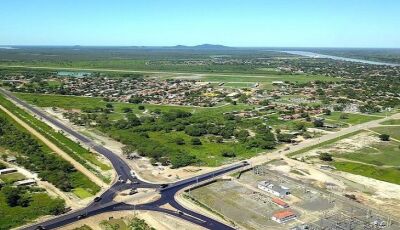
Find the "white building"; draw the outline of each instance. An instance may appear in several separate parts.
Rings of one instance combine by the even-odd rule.
[[[258,188],[262,190],[270,193],[274,195],[279,197],[283,197],[291,194],[289,188],[266,181],[262,181],[258,183]]]
[[[16,172],[18,171],[14,168],[8,168],[4,169],[1,169],[0,171],[0,175],[12,173]]]
[[[16,186],[24,186],[29,185],[36,184],[36,180],[34,179],[26,179],[24,180],[18,181],[13,184]]]

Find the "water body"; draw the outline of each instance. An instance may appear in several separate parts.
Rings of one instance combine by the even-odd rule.
[[[19,49],[17,48],[6,46],[0,46],[0,49],[12,50],[13,49]]]
[[[400,64],[396,64],[383,62],[375,61],[371,61],[359,59],[349,58],[336,56],[320,54],[312,52],[304,51],[283,51],[281,52],[297,55],[314,58],[324,58],[342,61],[346,61],[353,62],[368,64],[375,65],[397,66],[400,66]]]

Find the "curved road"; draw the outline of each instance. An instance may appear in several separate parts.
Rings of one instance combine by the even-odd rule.
[[[220,222],[185,208],[175,200],[176,193],[184,188],[222,175],[241,168],[248,165],[246,161],[232,165],[198,176],[173,183],[162,185],[145,182],[132,175],[130,167],[115,153],[103,146],[95,144],[87,137],[73,130],[57,120],[16,97],[12,94],[4,89],[0,88],[0,92],[14,102],[20,105],[42,119],[46,120],[86,145],[90,146],[99,153],[109,159],[117,173],[119,179],[113,185],[100,196],[101,200],[97,202],[93,202],[83,209],[62,215],[38,224],[24,228],[28,230],[39,229],[53,229],[61,227],[87,217],[93,216],[102,213],[121,210],[147,210],[161,212],[180,218],[208,229],[230,230],[235,229]],[[134,206],[120,202],[118,203],[113,201],[118,192],[129,189],[135,189],[138,188],[154,188],[158,189],[161,195],[160,199],[153,202]],[[168,203],[173,207],[179,211],[177,212],[160,207]]]

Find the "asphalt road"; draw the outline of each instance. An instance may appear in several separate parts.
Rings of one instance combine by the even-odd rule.
[[[167,184],[162,187],[158,184],[154,184],[143,181],[133,176],[131,172],[132,169],[115,153],[103,146],[95,144],[87,137],[77,132],[63,124],[57,120],[16,97],[12,94],[4,89],[0,88],[1,93],[42,119],[46,120],[52,124],[75,138],[85,145],[91,146],[94,150],[103,155],[111,162],[118,175],[118,180],[110,188],[100,195],[101,199],[97,202],[93,202],[83,209],[62,215],[56,217],[47,221],[24,228],[28,230],[39,229],[53,229],[58,228],[82,219],[102,213],[114,211],[131,210],[147,210],[160,212],[171,215],[201,226],[208,229],[213,229],[224,230],[233,228],[220,222],[185,208],[175,200],[175,194],[179,191],[184,188],[225,174],[248,165],[247,161],[236,164],[201,175],[183,180],[175,183]],[[150,203],[135,206],[123,203],[117,203],[113,201],[118,192],[129,189],[135,189],[137,188],[158,188],[161,195],[160,199]],[[161,208],[164,204],[169,204],[173,207],[179,212]]]

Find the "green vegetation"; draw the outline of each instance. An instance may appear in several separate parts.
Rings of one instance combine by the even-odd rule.
[[[333,164],[338,170],[358,175],[360,175],[384,181],[391,183],[400,184],[400,169],[398,168],[388,168],[373,166],[362,164],[350,162],[334,162]]]
[[[209,165],[214,166],[231,160],[234,154],[238,160],[253,156],[264,149],[273,148],[276,144],[273,135],[267,138],[267,143],[260,135],[251,138],[241,137],[239,142],[231,139],[236,129],[240,137],[239,131],[244,128],[254,128],[261,124],[262,120],[235,120],[235,116],[224,118],[224,113],[253,107],[243,104],[222,106],[213,108],[183,107],[169,106],[157,105],[144,105],[147,111],[139,110],[139,105],[127,103],[106,102],[99,98],[95,98],[68,96],[24,94],[16,94],[21,98],[38,106],[66,108],[71,109],[82,109],[83,113],[69,113],[65,116],[72,121],[84,125],[91,124],[94,119],[97,123],[96,127],[113,138],[137,150],[143,155],[150,156],[164,164],[171,163],[175,168],[191,164]],[[107,103],[109,108],[113,109],[110,113],[96,112],[105,110]],[[224,156],[224,152],[233,153]],[[135,114],[140,115],[140,120]]]
[[[41,216],[46,215],[54,215],[62,213],[64,209],[64,201],[60,199],[55,199],[51,197],[39,189],[33,188],[15,188],[6,186],[0,189],[0,230],[5,230],[13,228],[27,223]]]
[[[319,156],[319,159],[323,161],[332,161],[333,159],[332,160],[332,155],[328,153],[324,152],[325,153],[321,153]]]
[[[110,170],[111,167],[101,162],[97,157],[95,153],[91,152],[73,141],[59,132],[57,132],[52,128],[43,122],[35,118],[31,115],[20,108],[16,106],[11,102],[0,95],[0,103],[6,108],[19,118],[27,123],[33,128],[39,132],[72,157],[94,173],[105,182],[110,182],[110,179],[105,177],[96,169],[92,165],[93,165],[102,170]],[[87,161],[92,164],[88,164]]]
[[[379,124],[386,125],[400,125],[400,119],[390,119],[392,120],[388,120],[381,123]]]
[[[20,126],[14,123],[14,122],[8,115],[3,112],[0,112],[0,146],[9,149],[18,154],[17,163],[21,165],[30,171],[38,173],[39,177],[53,184],[60,189],[67,192],[75,188],[81,187],[94,195],[100,188],[81,173],[76,170],[73,166],[59,156],[55,155],[38,140],[34,138],[24,129]]]
[[[380,134],[379,137],[381,141],[389,141],[390,139],[390,135],[386,134]]]
[[[118,219],[104,220],[100,222],[100,226],[105,230],[155,230],[155,229],[151,227],[143,220],[136,217],[126,220],[122,219]]]
[[[314,81],[340,81],[340,79],[338,78],[324,76],[299,74],[289,74],[291,75],[278,74],[270,74],[261,76],[241,75],[206,75],[201,79],[205,81],[216,82],[225,82],[229,85],[230,84],[241,84],[258,83],[262,84],[271,85],[273,81],[277,81],[292,82],[304,83]]]
[[[400,127],[392,126],[383,126],[381,127],[376,127],[371,129],[374,131],[382,134],[386,134],[388,135],[392,138],[397,139],[395,140],[400,140]]]
[[[240,121],[230,120],[233,117],[225,117],[218,113],[212,113],[216,110],[210,109],[199,112],[194,114],[180,110],[171,110],[167,112],[161,112],[158,119],[150,116],[139,118],[132,114],[127,115],[127,120],[122,120],[112,123],[106,121],[98,122],[102,125],[98,128],[106,133],[109,133],[111,137],[127,145],[126,152],[128,153],[133,150],[137,150],[142,155],[151,157],[156,161],[166,164],[171,163],[173,167],[182,167],[190,164],[194,164],[214,166],[219,165],[231,159],[232,155],[228,157],[224,157],[223,152],[231,152],[235,154],[236,158],[241,159],[252,156],[264,149],[273,148],[275,145],[275,137],[267,130],[260,127],[258,133],[255,137],[250,137],[241,132],[239,128],[243,125]],[[236,136],[237,141],[231,137]]]
[[[300,154],[305,153],[311,150],[325,146],[336,142],[340,140],[345,139],[349,137],[353,136],[362,132],[364,132],[364,130],[360,130],[353,132],[336,138],[323,142],[322,142],[312,146],[307,147],[297,151],[291,153],[286,156],[291,157]]]
[[[331,115],[324,115],[323,117],[327,119],[328,121],[331,120],[338,122],[346,123],[354,125],[360,124],[371,121],[379,119],[383,118],[382,117],[376,116],[370,116],[362,114],[345,113],[337,112],[332,112]]]
[[[92,194],[86,190],[82,188],[79,187],[74,189],[73,188],[72,192],[81,199],[83,199],[93,196],[93,194]]]
[[[83,225],[83,226],[76,228],[72,229],[75,230],[92,230],[92,228],[86,225]]]
[[[104,108],[108,102],[105,101],[101,98],[89,97],[71,96],[55,95],[51,95],[28,93],[13,93],[18,97],[23,100],[31,104],[41,107],[54,107],[66,109],[79,109],[83,111],[99,109]],[[204,108],[204,107],[177,106],[165,105],[157,105],[145,104],[146,110],[158,110],[161,112],[165,112],[179,108],[179,110],[195,113],[205,111],[212,113],[209,115],[212,116],[218,113],[228,112],[234,110],[239,110],[248,108],[252,108],[252,106],[241,104],[235,105],[230,105],[219,107]],[[144,112],[138,109],[139,104],[135,104],[116,102],[111,102],[114,109],[111,114],[117,114],[116,119],[122,118],[127,108],[131,109],[133,113],[137,114],[141,114]]]
[[[394,141],[389,141],[387,142],[381,142],[370,145],[363,148],[357,151],[352,153],[340,154],[336,154],[335,157],[338,157],[374,165],[379,166],[400,166],[400,154],[399,143]]]
[[[17,172],[13,173],[12,173],[1,175],[0,176],[0,180],[7,184],[11,184],[17,181],[19,181],[25,179],[25,176]]]

